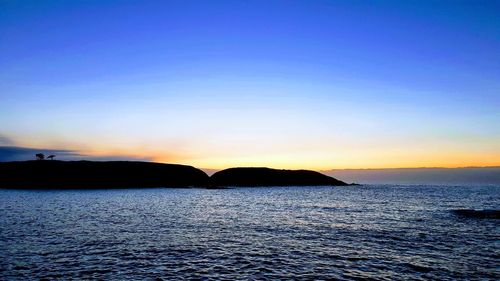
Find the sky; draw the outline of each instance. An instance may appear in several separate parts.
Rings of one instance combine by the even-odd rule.
[[[0,0],[0,162],[33,157],[31,152],[56,152],[60,159],[133,159],[193,165],[197,167],[219,169],[236,166],[265,166],[279,168],[335,169],[364,168],[500,166],[500,1],[292,1],[30,1]]]
[[[453,168],[437,168],[401,168],[379,169],[343,169],[323,170],[321,172],[327,175],[339,178],[346,182],[364,184],[394,184],[427,185],[444,185],[448,186],[452,185],[459,186],[481,186],[488,185],[495,186],[500,184],[500,167],[475,167]]]

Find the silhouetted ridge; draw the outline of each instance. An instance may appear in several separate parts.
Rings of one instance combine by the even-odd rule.
[[[0,162],[0,188],[38,189],[45,188],[61,188],[65,189],[84,188],[123,188],[146,187],[176,187],[207,186],[210,178],[202,171],[191,166],[145,162],[112,161],[108,162],[80,161],[60,161],[51,160],[46,161]]]
[[[231,168],[214,173],[211,177],[211,184],[217,186],[317,186],[326,185],[343,186],[347,184],[332,177],[327,176],[318,172],[306,170],[282,170],[266,168]]]

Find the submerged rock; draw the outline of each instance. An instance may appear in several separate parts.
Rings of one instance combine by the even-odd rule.
[[[456,215],[461,217],[474,218],[485,219],[483,218],[500,219],[500,210],[484,210],[464,209],[457,209],[451,211]]]
[[[266,168],[231,168],[217,172],[211,176],[211,184],[214,186],[322,186],[326,185],[337,186],[345,186],[349,184],[328,176],[327,176],[318,172],[307,170],[282,170]]]
[[[170,187],[208,186],[209,176],[202,171],[191,166],[145,162],[113,161],[106,162],[90,161],[59,161],[50,160],[46,161],[0,162],[0,188],[33,189],[49,189],[110,188]]]

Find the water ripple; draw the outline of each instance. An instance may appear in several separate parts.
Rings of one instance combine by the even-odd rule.
[[[385,280],[431,280],[484,279],[499,280],[500,232],[498,220],[482,220],[460,219],[450,213],[450,209],[500,209],[500,187],[386,186],[343,187],[242,188],[225,190],[173,189],[68,191],[26,191],[0,190],[0,280],[60,279],[153,280],[190,279],[217,280],[223,279],[242,280],[308,279],[325,280],[339,279],[356,280],[362,279]]]

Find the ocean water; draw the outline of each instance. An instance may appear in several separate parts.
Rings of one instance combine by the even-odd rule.
[[[34,191],[0,190],[0,280],[62,279],[149,280],[197,279],[203,280],[330,279],[420,280],[433,279],[445,280],[500,279],[500,221],[492,219],[468,219],[455,216],[450,210],[459,208],[500,209],[500,186],[422,186],[367,185],[343,187],[299,187],[239,188],[224,190],[184,189],[84,190],[68,191]]]

